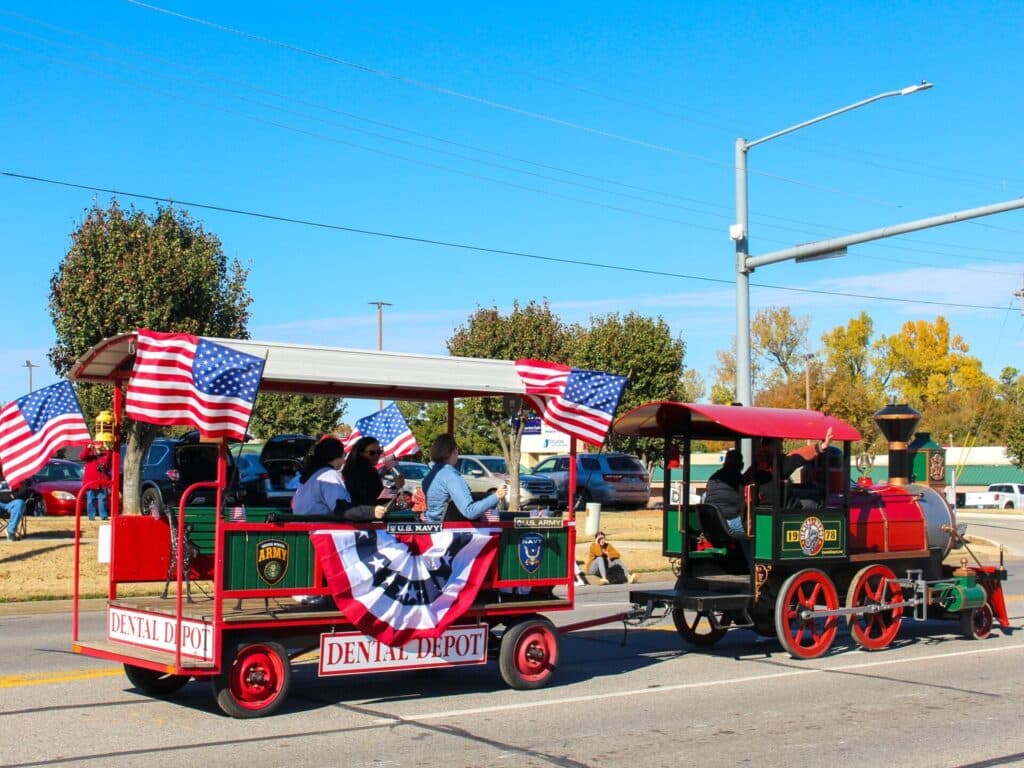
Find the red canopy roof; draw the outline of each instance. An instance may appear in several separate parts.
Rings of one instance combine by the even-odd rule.
[[[613,427],[618,434],[629,436],[662,437],[666,435],[687,435],[699,439],[733,439],[738,436],[798,439],[822,439],[830,426],[833,431],[833,439],[839,441],[855,441],[861,438],[860,433],[844,421],[815,411],[807,410],[683,403],[668,401],[653,401],[634,408],[618,418]]]

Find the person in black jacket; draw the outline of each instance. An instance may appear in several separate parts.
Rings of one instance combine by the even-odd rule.
[[[354,504],[376,505],[385,487],[377,466],[381,459],[382,451],[379,441],[371,436],[365,436],[358,440],[346,458],[342,471],[344,482]],[[394,488],[399,488],[405,483],[400,473],[395,473]]]

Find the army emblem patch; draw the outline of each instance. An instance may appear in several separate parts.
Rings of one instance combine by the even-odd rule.
[[[544,538],[541,534],[535,533],[529,533],[520,535],[518,551],[520,565],[524,571],[531,574],[535,573],[539,568],[542,562],[544,550]]]
[[[280,582],[284,577],[287,571],[289,555],[289,546],[287,542],[277,539],[261,540],[256,546],[256,568],[259,575],[267,584],[274,585]]]

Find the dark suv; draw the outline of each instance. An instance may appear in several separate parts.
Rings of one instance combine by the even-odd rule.
[[[155,438],[143,459],[140,484],[141,506],[143,513],[155,504],[159,508],[168,505],[178,505],[185,489],[196,482],[217,480],[217,444],[200,442],[197,435],[191,433],[181,438]],[[237,469],[229,452],[228,489],[225,499],[226,506],[246,502],[244,491],[239,486]],[[216,488],[203,488],[192,493],[187,501],[190,506],[213,506],[216,498]]]
[[[621,453],[577,453],[577,487],[576,502],[577,508],[588,502],[598,502],[607,507],[627,507],[634,508],[645,507],[650,497],[649,477],[646,469],[637,457]],[[566,504],[568,499],[568,484],[569,456],[555,456],[542,461],[531,470],[534,474],[550,478],[557,488],[559,503]]]

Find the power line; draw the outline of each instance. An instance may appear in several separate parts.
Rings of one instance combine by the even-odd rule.
[[[136,0],[126,0],[132,5],[213,29],[353,69],[371,75],[508,112],[598,136],[686,158],[726,167],[730,164],[700,155],[683,152],[675,148],[570,121],[448,88],[388,71],[365,65],[311,49],[245,31]]]
[[[0,176],[69,188],[165,203],[278,222],[396,240],[496,255],[505,255],[552,263],[557,263],[660,277],[666,277],[721,284],[734,285],[734,280],[612,264],[595,261],[548,256],[525,252],[347,226],[210,204],[83,184],[8,171],[0,171]],[[867,299],[898,303],[958,308],[1003,311],[1002,307],[847,292],[756,283],[750,284],[761,288],[811,294]]]
[[[199,105],[203,107],[264,125],[356,149],[381,156],[519,190],[655,220],[716,232],[722,231],[722,227],[701,224],[578,197],[455,168],[415,158],[317,132],[274,120],[250,114],[218,104],[214,104],[187,98],[171,91],[140,84],[81,65],[74,65],[107,79],[127,84],[165,97]],[[59,58],[22,49],[0,42],[0,47],[67,64]],[[683,206],[673,206],[679,209],[704,214],[708,212],[688,209]],[[514,169],[505,169],[536,176],[541,175]],[[496,165],[485,161],[475,160],[486,165]],[[600,190],[610,194],[623,194],[604,190]],[[563,182],[577,186],[585,186],[571,182]],[[410,142],[395,140],[405,144]]]
[[[654,200],[640,196],[575,182],[498,164],[420,144],[403,140],[287,109],[279,105],[260,101],[240,95],[236,88],[241,87],[253,92],[265,94],[280,100],[295,102],[349,118],[450,145],[532,166],[598,182],[694,203],[712,208],[725,209],[729,207],[721,204],[639,186],[503,154],[498,152],[372,119],[316,102],[256,86],[172,61],[51,24],[43,21],[0,9],[0,13],[68,35],[136,56],[187,72],[199,74],[208,79],[223,82],[234,87],[229,96],[257,105],[366,135],[376,138],[446,155],[458,159],[563,184],[620,196],[656,205],[676,208],[704,215],[715,215],[710,212],[659,200]],[[558,194],[539,189],[517,185],[501,180],[444,167],[400,155],[396,155],[355,143],[343,142],[337,139],[232,110],[217,105],[210,107],[233,115],[334,142],[345,144],[361,150],[417,164],[424,164],[428,166],[531,192],[559,197],[572,201],[632,214],[711,230],[717,228],[653,215],[631,209],[605,205],[597,202]],[[824,227],[820,224],[782,216],[758,215],[754,220],[786,221],[803,226],[799,228],[767,223],[770,229],[806,234],[811,231],[837,231],[837,226]],[[957,258],[958,254],[901,245],[895,242],[878,244],[882,248],[910,251]],[[126,83],[132,86],[187,101],[185,97],[98,72],[98,75]],[[23,37],[74,51],[71,46],[5,27],[1,29]],[[87,51],[87,56],[123,66],[115,60]],[[990,270],[979,270],[968,267],[960,267],[965,271],[975,271],[993,274],[1003,274]],[[764,242],[785,244],[785,241],[769,238],[761,238]],[[1014,263],[1005,260],[977,257],[983,260],[1001,263]],[[171,77],[162,70],[159,75],[180,83],[182,79]],[[893,263],[919,264],[920,263],[890,258]],[[1012,251],[979,248],[973,249],[1008,253]],[[960,246],[938,243],[933,244],[956,248]],[[65,66],[81,66],[64,61]],[[194,81],[188,81],[188,85],[195,85]],[[884,261],[884,257],[873,257]]]

